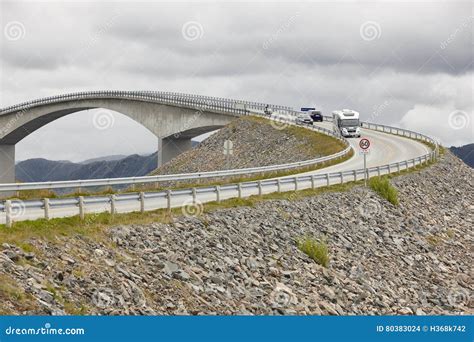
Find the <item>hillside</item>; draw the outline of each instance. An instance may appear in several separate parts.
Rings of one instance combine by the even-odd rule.
[[[454,146],[450,148],[451,152],[452,152],[459,158],[472,168],[474,168],[474,143],[470,144],[458,147],[454,147]]]
[[[16,178],[20,181],[25,182],[58,181],[84,179],[93,179],[122,177],[143,176],[156,169],[157,163],[157,153],[147,156],[133,155],[122,158],[116,158],[94,161],[89,162],[75,163],[64,161],[52,161],[44,159],[31,159],[21,162],[16,165]]]
[[[91,215],[82,226],[72,221],[70,225],[55,223],[43,228],[39,222],[36,229],[14,228],[0,231],[0,314],[146,314],[287,314],[310,315],[473,314],[473,244],[474,206],[473,171],[447,151],[440,162],[422,170],[393,178],[392,182],[399,192],[399,206],[394,206],[362,186],[348,187],[346,191],[328,192],[318,195],[287,194],[285,199],[246,202],[249,206],[216,209],[196,217],[188,216],[163,217],[150,214],[148,223],[136,223],[140,216],[136,216],[133,224],[102,225],[100,216]],[[319,265],[298,249],[294,239],[310,236],[326,241],[329,252],[328,268]]]
[[[313,132],[301,127],[289,126],[285,128],[274,127],[269,120],[253,117],[243,117],[234,121],[206,139],[195,148],[183,153],[153,172],[153,174],[166,174],[199,172],[272,165],[295,162],[319,157],[335,153],[344,149],[344,145],[339,141],[324,134]],[[224,155],[224,143],[227,139],[233,142],[232,155]]]

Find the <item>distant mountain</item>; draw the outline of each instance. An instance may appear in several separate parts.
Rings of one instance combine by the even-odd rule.
[[[88,164],[93,162],[102,161],[113,161],[123,159],[127,157],[127,155],[109,155],[111,156],[107,156],[89,159],[83,161],[78,164]]]
[[[43,159],[31,159],[20,162],[16,165],[16,177],[19,181],[26,182],[57,181],[85,179],[113,178],[120,177],[145,176],[157,167],[157,153],[148,156],[134,155],[115,160],[108,160],[106,156],[103,160],[93,161],[85,164],[81,163],[74,163],[66,161],[54,161]]]
[[[456,156],[462,160],[468,165],[473,168],[474,168],[474,143],[466,145],[459,147],[452,147],[450,148],[451,152],[455,154]]]

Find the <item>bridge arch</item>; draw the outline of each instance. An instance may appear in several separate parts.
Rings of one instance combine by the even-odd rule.
[[[73,113],[91,109],[102,108],[118,112],[129,117],[149,130],[157,137],[158,157],[158,165],[161,165],[187,149],[191,149],[191,138],[215,130],[227,124],[235,118],[235,113],[227,113],[213,109],[201,109],[188,105],[179,105],[138,99],[106,97],[90,98],[85,97],[81,99],[64,100],[48,103],[41,103],[16,110],[0,111],[0,183],[10,183],[15,182],[15,144],[33,132],[53,121]]]

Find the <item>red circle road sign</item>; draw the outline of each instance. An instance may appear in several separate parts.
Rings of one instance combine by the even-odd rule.
[[[364,138],[359,141],[359,147],[364,150],[367,150],[370,146],[370,141],[368,139]]]

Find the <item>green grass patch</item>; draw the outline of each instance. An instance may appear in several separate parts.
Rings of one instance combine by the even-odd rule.
[[[330,259],[329,255],[329,251],[327,243],[325,240],[319,240],[315,238],[309,236],[305,236],[296,240],[297,246],[299,250],[306,254],[312,259],[316,262],[324,267],[328,268]]]
[[[369,180],[369,184],[370,188],[382,197],[391,203],[396,206],[399,204],[398,197],[398,192],[396,188],[392,185],[387,177],[374,177]]]
[[[27,293],[20,288],[14,279],[9,276],[5,274],[0,274],[0,315],[10,315],[15,313],[15,311],[24,311],[36,309],[37,307],[36,301],[32,295]]]

